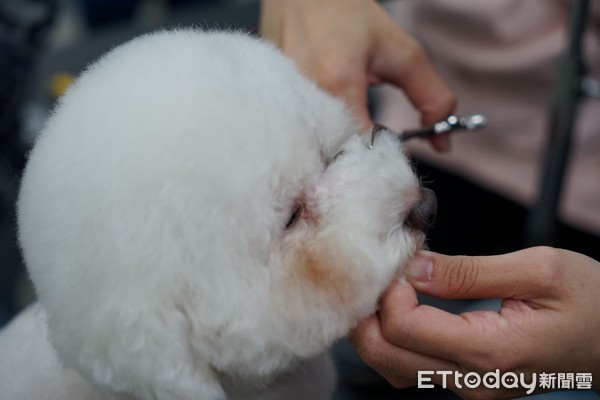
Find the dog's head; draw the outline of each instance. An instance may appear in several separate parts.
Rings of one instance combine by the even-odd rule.
[[[18,207],[20,238],[29,271],[48,315],[50,338],[62,360],[108,393],[163,399],[220,398],[219,374],[268,376],[294,362],[318,353],[336,339],[346,334],[360,319],[375,310],[377,299],[424,240],[422,228],[429,221],[431,196],[423,194],[398,141],[388,131],[377,134],[371,149],[371,135],[361,135],[345,107],[301,76],[292,63],[267,44],[241,34],[176,31],[143,36],[110,52],[87,70],[61,100],[32,151],[23,181]]]

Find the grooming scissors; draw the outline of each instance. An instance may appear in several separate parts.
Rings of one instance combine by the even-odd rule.
[[[406,130],[400,133],[396,133],[380,124],[375,124],[372,130],[370,148],[372,148],[377,133],[382,130],[387,130],[397,135],[402,142],[415,138],[427,138],[440,135],[444,133],[458,130],[475,131],[482,129],[487,125],[487,118],[479,113],[465,117],[459,117],[455,115],[450,115],[444,120],[437,122],[431,127],[414,130]]]

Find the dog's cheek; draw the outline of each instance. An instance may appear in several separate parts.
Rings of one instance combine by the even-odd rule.
[[[303,245],[296,251],[292,268],[290,272],[290,284],[302,290],[325,298],[341,305],[347,303],[358,294],[356,280],[343,266],[344,262],[342,257],[336,256],[328,249],[321,245],[313,243],[308,243]]]

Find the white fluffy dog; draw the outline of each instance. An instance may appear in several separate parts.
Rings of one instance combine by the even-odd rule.
[[[375,310],[378,297],[399,274],[405,261],[423,244],[424,234],[419,230],[427,216],[421,200],[423,192],[404,155],[400,142],[390,132],[379,133],[370,149],[371,135],[358,135],[357,125],[341,102],[324,93],[299,73],[293,64],[269,44],[242,34],[182,30],[145,35],[115,49],[90,66],[65,94],[32,150],[23,180],[18,206],[20,238],[25,260],[47,319],[48,338],[63,365],[78,372],[104,397],[112,399],[211,400],[231,398],[296,398],[273,388],[292,379],[294,369],[301,384],[287,387],[299,398],[322,398],[330,395],[326,360],[318,357],[335,340],[347,334],[359,320]]]

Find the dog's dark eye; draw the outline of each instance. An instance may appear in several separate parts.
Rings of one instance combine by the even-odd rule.
[[[344,154],[344,150],[342,150],[337,153],[330,159],[325,162],[325,169],[327,168],[341,156]]]
[[[335,154],[331,161],[332,162],[336,161],[338,158],[344,154],[344,150],[339,151],[336,155]]]
[[[286,224],[285,227],[286,230],[292,227],[297,221],[300,217],[302,213],[302,206],[298,204],[294,207]]]

